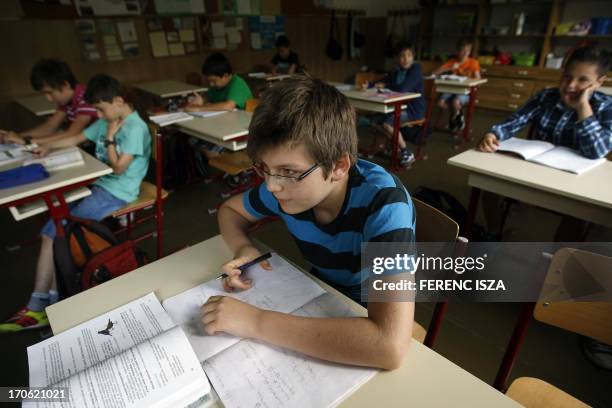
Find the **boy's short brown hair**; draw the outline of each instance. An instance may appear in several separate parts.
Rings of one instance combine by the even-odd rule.
[[[250,125],[247,152],[251,159],[257,161],[264,151],[284,145],[293,146],[303,143],[311,155],[322,168],[326,178],[334,164],[343,154],[348,153],[352,164],[357,160],[357,140],[355,112],[348,99],[335,88],[320,80],[302,76],[282,80],[262,94],[260,103],[253,115]]]

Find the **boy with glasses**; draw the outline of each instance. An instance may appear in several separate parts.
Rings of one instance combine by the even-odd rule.
[[[283,219],[304,257],[312,267],[312,273],[357,301],[361,301],[361,285],[368,277],[361,265],[361,242],[414,242],[415,214],[409,194],[397,178],[378,165],[357,159],[357,140],[354,109],[339,91],[319,80],[300,77],[280,82],[264,93],[250,125],[247,152],[255,162],[254,169],[266,180],[262,184],[225,202],[219,210],[219,226],[226,243],[236,256],[222,268],[228,276],[224,281],[226,291],[248,290],[253,282],[241,278],[238,267],[260,255],[247,233],[249,225],[266,216],[278,216]],[[208,334],[223,332],[242,337],[253,338],[319,358],[341,363],[392,369],[402,364],[411,337],[414,307],[413,302],[368,302],[368,318],[306,318],[262,310],[230,297],[211,297],[202,308],[202,320]],[[266,260],[261,267],[272,269]]]

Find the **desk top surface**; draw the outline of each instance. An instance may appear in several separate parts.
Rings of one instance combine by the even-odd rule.
[[[172,80],[162,80],[158,81],[153,81],[138,83],[134,85],[137,88],[144,91],[162,98],[167,98],[175,96],[186,95],[196,92],[205,92],[209,88],[188,84],[180,81]]]
[[[248,129],[252,116],[251,112],[238,110],[204,118],[196,117],[192,120],[177,123],[176,126],[181,129],[205,135],[222,141],[226,141],[241,137],[248,135]]]
[[[56,111],[56,105],[51,102],[49,102],[45,96],[39,94],[35,95],[27,96],[16,98],[16,102],[24,107],[28,110],[33,113],[37,116],[44,116],[52,114]]]
[[[448,160],[448,164],[465,169],[473,173],[477,173],[563,196],[603,207],[612,209],[612,188],[608,188],[612,179],[612,162],[608,161],[580,175],[574,174],[534,163],[509,155],[494,153],[495,154],[480,152],[472,149],[452,157]]]
[[[54,333],[59,333],[153,291],[161,301],[213,278],[220,273],[222,264],[233,256],[219,235],[91,289],[51,306],[46,309]],[[516,403],[482,381],[430,349],[413,340],[406,361],[399,369],[380,373],[343,402],[342,406],[359,407],[370,407],[375,404],[385,406],[404,406],[408,402],[415,406],[519,407]],[[341,297],[353,308],[364,317],[367,313],[364,308],[324,284],[325,288]]]
[[[472,87],[481,85],[487,83],[488,79],[484,78],[478,79],[473,79],[469,78],[463,81],[458,81],[448,80],[437,78],[436,77],[435,82],[436,85],[454,86],[459,87]]]
[[[4,205],[11,202],[56,189],[87,180],[100,177],[107,174],[112,173],[112,169],[108,166],[85,152],[81,151],[84,160],[84,164],[50,172],[50,177],[40,181],[6,189],[0,189],[0,205]],[[18,162],[3,166],[0,166],[0,171],[19,166],[22,163]]]

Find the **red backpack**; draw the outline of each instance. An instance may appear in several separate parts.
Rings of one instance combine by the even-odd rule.
[[[70,296],[126,273],[146,264],[147,260],[146,254],[130,240],[120,242],[110,229],[105,225],[99,222],[80,218],[69,215],[65,218],[66,224],[56,223],[57,234],[53,246],[58,291],[62,299]]]

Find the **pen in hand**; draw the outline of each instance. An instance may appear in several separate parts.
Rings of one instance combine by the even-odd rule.
[[[270,258],[273,255],[269,252],[266,253],[238,267],[238,269],[242,272],[244,272],[250,267],[265,260]],[[228,275],[224,273],[220,275],[214,280],[220,280],[225,278],[229,276]]]

